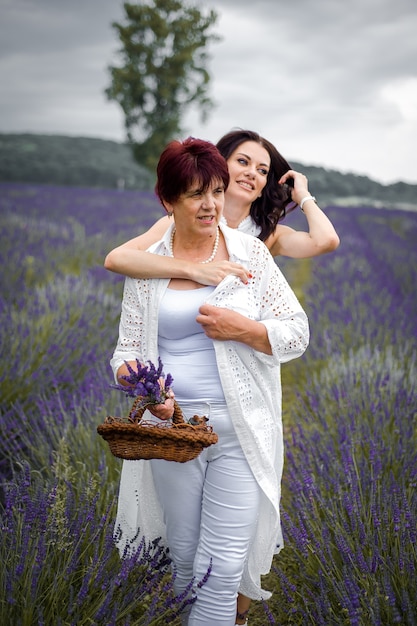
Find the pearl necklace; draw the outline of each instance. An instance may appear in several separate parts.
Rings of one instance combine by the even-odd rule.
[[[220,229],[217,227],[216,237],[215,240],[212,253],[209,258],[203,261],[199,261],[200,264],[207,264],[213,261],[217,253],[220,239]],[[176,230],[175,227],[172,231],[170,239],[169,248],[170,256],[174,258],[173,247],[174,239]]]

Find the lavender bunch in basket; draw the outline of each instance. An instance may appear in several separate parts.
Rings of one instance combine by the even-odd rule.
[[[110,385],[114,388],[124,392],[128,397],[143,397],[138,406],[142,407],[148,404],[157,404],[164,403],[166,398],[170,396],[170,390],[173,380],[171,374],[168,374],[164,377],[162,360],[158,356],[158,368],[151,361],[147,361],[150,367],[143,365],[136,358],[137,370],[136,372],[126,360],[125,363],[130,375],[121,376],[129,385],[115,384],[117,385]]]

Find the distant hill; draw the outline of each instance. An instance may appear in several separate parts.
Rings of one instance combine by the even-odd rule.
[[[30,134],[0,134],[0,182],[14,182],[59,185],[150,190],[154,186],[154,175],[134,161],[129,146],[125,143],[93,138]],[[389,185],[384,185],[364,176],[356,175],[352,173],[346,174],[330,169],[291,162],[294,168],[304,172],[308,176],[310,188],[321,204],[369,205],[417,209],[417,186],[402,182]]]
[[[349,173],[342,173],[336,170],[313,166],[305,165],[291,161],[292,168],[301,170],[309,179],[309,187],[317,198],[323,203],[356,206],[364,205],[379,206],[387,208],[393,207],[412,210],[417,210],[417,184],[412,184],[401,182],[385,185],[375,181],[366,176]]]
[[[147,190],[153,187],[153,175],[134,161],[128,145],[113,141],[92,138],[29,134],[0,134],[0,182],[39,183],[43,184],[111,188],[121,188]]]

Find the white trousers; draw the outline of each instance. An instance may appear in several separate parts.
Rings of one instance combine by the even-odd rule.
[[[234,626],[236,615],[236,598],[250,544],[256,530],[260,496],[260,489],[247,462],[236,436],[225,405],[211,404],[209,408],[209,422],[219,437],[218,443],[204,450],[198,458],[186,463],[152,460],[152,471],[167,530],[167,538],[175,574],[175,593],[180,594],[194,578],[193,588],[197,598],[189,613],[182,617],[185,626]],[[208,415],[208,404],[185,407],[179,402],[186,417],[194,415]],[[204,585],[197,584],[205,578]]]

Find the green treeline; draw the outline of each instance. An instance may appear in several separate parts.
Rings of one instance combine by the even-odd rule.
[[[90,187],[153,190],[154,174],[137,164],[133,158],[131,148],[128,144],[107,140],[92,138],[29,134],[0,134],[0,182],[11,182]],[[306,165],[291,161],[293,167],[302,171],[308,176],[309,186],[322,204],[341,203],[345,205],[378,204],[385,206],[417,206],[417,186],[401,182],[389,185],[384,185],[364,176],[330,170],[320,167]]]
[[[145,190],[153,188],[153,175],[147,170],[136,163],[128,145],[113,141],[91,138],[29,134],[0,134],[0,181],[103,188],[120,188]]]

